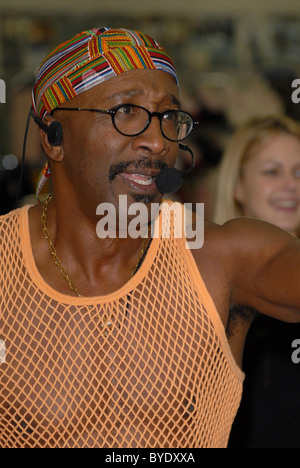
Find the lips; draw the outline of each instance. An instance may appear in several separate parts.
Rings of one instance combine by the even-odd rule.
[[[135,172],[134,173],[122,172],[118,175],[130,188],[137,192],[142,193],[153,193],[157,191],[155,181],[155,177],[158,172],[151,171],[151,173],[147,173]]]
[[[136,183],[144,186],[148,186],[152,184],[155,178],[155,177],[146,176],[141,174],[130,174],[122,173],[121,175],[128,180],[132,181]]]
[[[109,170],[109,180],[111,183],[116,179],[122,182],[123,185],[127,186],[130,190],[136,194],[147,195],[156,195],[158,192],[155,182],[156,177],[160,171],[168,167],[167,163],[157,159],[141,158],[140,159],[127,161],[121,161],[111,166]]]
[[[299,200],[293,199],[282,199],[278,200],[274,200],[272,203],[272,204],[276,209],[288,211],[296,211],[299,207]]]

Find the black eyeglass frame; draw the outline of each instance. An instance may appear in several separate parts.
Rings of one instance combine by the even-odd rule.
[[[152,120],[152,117],[156,117],[159,119],[161,131],[164,137],[169,141],[178,142],[182,141],[188,137],[194,129],[194,127],[200,123],[194,119],[191,114],[185,111],[178,109],[173,109],[167,110],[163,112],[152,112],[145,108],[134,104],[122,104],[110,109],[90,109],[86,108],[64,107],[57,107],[52,110],[50,114],[51,116],[56,111],[85,111],[98,113],[107,114],[111,116],[113,125],[116,130],[121,134],[125,136],[132,137],[137,136],[143,133],[149,126]],[[132,134],[128,134],[124,133],[118,129],[115,123],[115,116],[118,110],[123,107],[128,107],[128,106],[141,109],[147,112],[148,116],[148,120],[144,128],[140,132]],[[190,130],[188,134],[183,138],[179,139],[172,139],[165,135],[164,131],[162,127],[162,121],[165,115],[169,114],[182,113],[188,116],[191,120],[192,125]]]

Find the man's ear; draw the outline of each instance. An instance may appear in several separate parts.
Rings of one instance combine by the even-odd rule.
[[[61,162],[64,158],[64,154],[62,140],[62,128],[60,123],[52,116],[46,115],[43,120],[49,129],[49,133],[46,133],[44,130],[40,129],[41,142],[44,150],[47,156],[52,160],[57,162]]]

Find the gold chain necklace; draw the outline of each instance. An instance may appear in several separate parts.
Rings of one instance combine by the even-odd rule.
[[[60,259],[58,255],[55,247],[51,240],[47,225],[47,212],[52,196],[50,194],[45,201],[43,205],[42,213],[41,217],[41,221],[43,228],[43,232],[44,236],[48,243],[50,252],[53,259],[54,263],[58,268],[62,276],[66,281],[69,287],[78,297],[82,297],[79,292],[77,287],[73,281],[70,278],[67,272],[64,268]],[[143,257],[149,245],[151,237],[149,234],[148,237],[145,237],[140,251],[139,252],[135,266],[134,266],[130,277],[133,277],[139,267]],[[106,320],[100,322],[101,329],[105,329],[105,336],[109,335],[107,329],[111,328],[112,323],[106,319]],[[98,312],[93,312],[94,306],[88,306],[88,307],[94,317]]]

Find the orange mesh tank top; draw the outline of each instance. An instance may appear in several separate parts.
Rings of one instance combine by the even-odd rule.
[[[107,296],[87,298],[64,295],[54,290],[43,280],[35,265],[29,235],[28,206],[0,217],[1,260],[0,282],[0,448],[126,448],[130,447],[171,448],[226,447],[231,427],[241,399],[243,375],[233,360],[220,319],[198,271],[191,252],[185,248],[185,240],[174,238],[165,239],[161,236],[153,239],[141,268],[121,289]],[[88,305],[92,305],[96,314],[91,313]]]

